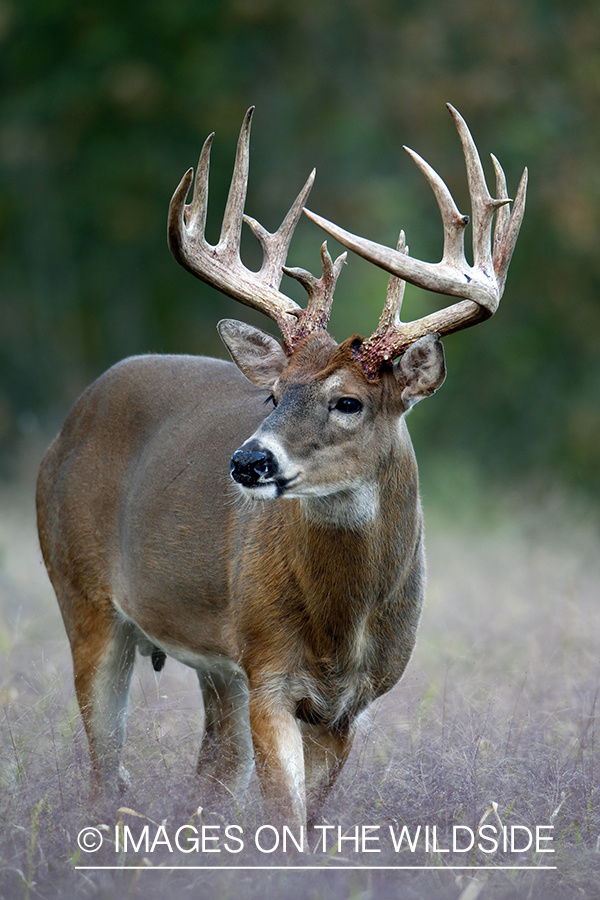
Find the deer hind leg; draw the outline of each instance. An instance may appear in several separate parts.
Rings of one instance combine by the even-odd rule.
[[[318,818],[322,808],[344,765],[352,746],[354,734],[350,727],[332,731],[327,731],[317,726],[303,724],[303,735],[308,823],[312,825]]]
[[[225,665],[221,660],[218,668],[197,669],[203,699],[205,716],[204,729],[198,762],[198,774],[204,787],[211,795],[225,800],[229,798],[236,800],[241,799],[248,785],[253,767],[253,751],[249,720],[249,698],[246,675],[233,663]]]
[[[120,755],[125,737],[127,709],[131,677],[135,656],[137,630],[118,613],[107,598],[92,602],[78,597],[68,605],[71,615],[65,618],[72,652],[76,693],[90,748],[92,767],[92,797],[104,792],[111,797],[117,795],[129,782],[128,772],[120,765]],[[66,604],[60,605],[65,610]]]

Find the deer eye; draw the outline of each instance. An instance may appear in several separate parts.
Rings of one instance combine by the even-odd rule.
[[[357,398],[341,397],[335,404],[333,408],[343,413],[356,413],[362,410],[363,405]]]

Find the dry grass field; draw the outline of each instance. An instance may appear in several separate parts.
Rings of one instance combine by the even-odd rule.
[[[0,687],[1,707],[0,792],[0,898],[17,898],[231,898],[450,898],[464,900],[500,898],[600,897],[600,812],[595,787],[600,774],[596,710],[600,670],[600,565],[597,522],[588,510],[553,499],[539,505],[521,498],[488,497],[486,507],[438,511],[427,496],[429,587],[417,648],[403,682],[378,704],[364,723],[345,771],[325,811],[324,823],[334,827],[309,834],[304,849],[274,847],[275,835],[263,828],[261,849],[254,844],[262,822],[256,784],[244,812],[199,809],[193,771],[203,716],[195,674],[169,659],[161,676],[155,676],[148,659],[139,659],[134,678],[125,761],[133,780],[122,809],[89,810],[87,748],[72,686],[70,656],[57,606],[40,558],[34,521],[32,477],[15,487],[3,487],[0,496]],[[517,835],[515,850],[488,842],[463,853],[452,850],[453,828],[464,839],[488,813],[484,823]],[[169,851],[178,827],[187,825],[186,840],[205,827],[205,852]],[[76,837],[83,827],[99,825],[104,844],[97,854],[80,850]],[[118,852],[114,840],[128,832],[138,841],[146,824],[150,844]],[[525,849],[525,837],[538,826],[554,841]],[[404,825],[415,847],[393,845]],[[225,840],[225,826],[245,844]],[[102,871],[77,868],[91,865],[114,867]]]

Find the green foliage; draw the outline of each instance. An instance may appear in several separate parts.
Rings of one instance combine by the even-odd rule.
[[[129,354],[150,351],[223,353],[213,325],[227,314],[266,324],[180,270],[166,250],[164,234],[168,199],[185,169],[195,162],[204,136],[215,129],[208,236],[215,238],[229,180],[237,132],[247,105],[257,104],[247,211],[274,229],[314,164],[319,172],[310,206],[350,229],[391,245],[404,226],[413,254],[435,260],[441,251],[441,226],[431,191],[400,147],[411,145],[440,171],[464,209],[468,207],[461,149],[443,104],[449,99],[467,119],[485,160],[491,150],[502,160],[513,192],[524,164],[531,172],[528,208],[500,311],[489,324],[446,340],[450,376],[441,394],[411,417],[419,452],[479,465],[495,477],[536,474],[542,485],[552,475],[598,489],[600,429],[598,335],[600,328],[600,180],[597,162],[600,114],[600,19],[596,4],[582,0],[502,0],[492,5],[475,0],[425,0],[303,0],[134,0],[130,3],[48,0],[1,1],[0,6],[0,439],[41,425],[54,428],[79,391],[108,365]],[[331,331],[339,338],[373,329],[383,302],[385,277],[353,257],[338,286]],[[304,221],[293,243],[289,263],[317,270],[321,233]],[[440,300],[413,294],[406,300],[410,317],[419,315]],[[243,251],[258,261],[251,237]]]

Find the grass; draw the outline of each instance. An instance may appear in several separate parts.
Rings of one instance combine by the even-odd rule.
[[[427,898],[461,900],[600,896],[600,814],[596,785],[599,773],[597,719],[599,686],[600,562],[597,557],[597,524],[587,511],[554,501],[540,508],[529,502],[494,497],[486,510],[428,509],[429,590],[417,648],[403,682],[372,709],[325,813],[329,841],[323,850],[317,833],[308,836],[311,852],[259,852],[252,837],[263,822],[256,783],[243,815],[210,808],[199,810],[193,775],[202,719],[196,675],[168,658],[164,673],[156,677],[147,658],[137,660],[125,757],[133,782],[120,811],[108,807],[99,815],[88,810],[88,750],[73,690],[68,646],[56,604],[38,554],[31,484],[3,489],[0,498],[0,732],[0,898],[11,898],[185,898],[274,897],[346,900],[373,898]],[[437,848],[451,848],[453,826],[477,827],[482,821],[489,826],[553,826],[555,854],[483,852],[476,847],[463,855],[423,850],[423,829],[436,827]],[[158,840],[187,825],[187,835],[220,836],[220,853],[184,853]],[[80,850],[76,838],[83,826],[99,827],[105,844],[96,855]],[[150,845],[117,853],[114,845],[117,822],[121,844],[126,826],[137,841],[147,825]],[[240,853],[226,852],[224,827],[242,824],[245,847]],[[227,871],[225,865],[314,865],[318,870]],[[389,827],[398,836],[405,825],[413,838],[421,825],[421,840],[413,854],[406,843],[395,853]],[[437,870],[338,870],[338,865],[386,866],[437,865]],[[361,827],[379,838],[378,853],[360,851]],[[118,866],[120,871],[79,871],[76,866],[88,863]],[[516,868],[549,863],[557,868],[549,871]],[[449,864],[496,867],[456,871]],[[183,871],[155,871],[167,865],[186,867]],[[216,870],[194,871],[193,865],[214,865]],[[264,829],[264,846],[275,837]],[[124,869],[137,863],[145,870]]]

